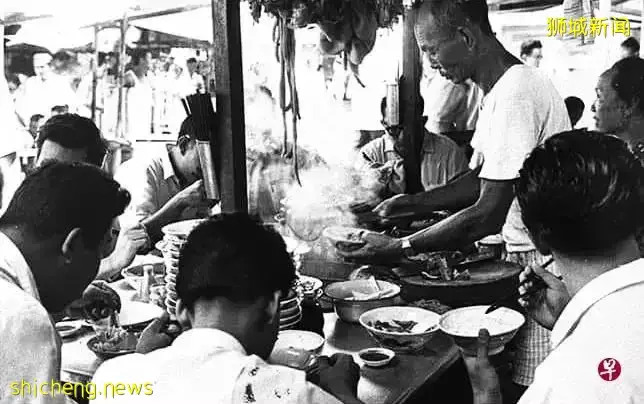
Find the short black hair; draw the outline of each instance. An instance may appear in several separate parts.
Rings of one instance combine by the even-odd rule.
[[[177,280],[177,293],[188,309],[192,310],[196,301],[202,298],[211,299],[217,297],[224,297],[238,303],[250,303],[261,297],[267,297],[278,291],[286,294],[295,279],[295,268],[282,237],[270,227],[262,224],[260,220],[246,213],[229,213],[216,215],[195,228],[189,236],[186,244],[181,250]]]
[[[422,8],[423,6],[427,6],[432,15],[441,27],[453,29],[467,22],[479,27],[483,33],[490,36],[494,36],[489,19],[488,12],[488,8],[486,0],[418,0],[413,3],[413,8],[417,10]]]
[[[616,92],[619,98],[631,106],[638,102],[639,111],[644,113],[644,59],[631,57],[620,60],[613,65],[608,71],[611,81],[611,85]]]
[[[633,37],[629,37],[621,43],[621,47],[625,48],[629,50],[633,53],[639,53],[640,49],[640,44],[638,40],[637,39]]]
[[[45,117],[41,114],[35,114],[30,117],[30,122],[36,122]]]
[[[47,139],[69,149],[85,149],[87,152],[87,162],[96,166],[101,166],[107,150],[107,145],[100,132],[92,120],[75,114],[62,114],[54,116],[47,120],[40,130],[37,144],[39,151]]]
[[[612,247],[636,233],[642,222],[643,200],[640,190],[644,179],[644,168],[625,142],[616,137],[597,132],[582,130],[574,130],[553,136],[533,151],[523,164],[515,189],[524,222],[536,245],[575,256],[595,255]]]
[[[197,59],[193,57],[189,58],[188,58],[186,62],[188,64],[193,63],[197,63]]]
[[[529,40],[522,43],[520,49],[520,56],[527,56],[531,55],[534,49],[540,49],[544,48],[540,40]]]
[[[53,54],[52,58],[53,60],[57,60],[63,62],[67,62],[71,60],[72,56],[69,52],[62,50],[59,51]]]
[[[14,73],[9,73],[5,75],[5,76],[7,83],[12,83],[18,87],[21,85],[20,79],[18,75]]]
[[[145,60],[145,59],[150,52],[148,50],[142,49],[133,49],[131,53],[131,58],[130,62],[132,66],[137,66],[140,62],[141,60]]]
[[[121,215],[130,201],[130,194],[99,167],[83,163],[54,162],[48,162],[31,173],[23,182],[15,193],[5,213],[0,220],[0,227],[14,226],[27,232],[34,237],[44,240],[55,236],[65,236],[75,228],[80,228],[86,245],[91,248],[98,246],[112,225],[113,219]]]
[[[571,122],[572,126],[576,125],[583,115],[585,109],[585,105],[583,101],[579,98],[575,96],[569,96],[564,100]]]

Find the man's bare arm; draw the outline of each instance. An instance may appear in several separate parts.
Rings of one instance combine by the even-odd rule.
[[[501,229],[514,198],[513,181],[493,181],[481,179],[481,195],[473,205],[440,222],[435,225],[409,236],[410,242],[415,251],[434,251],[454,249],[473,242],[491,234],[498,233]]]

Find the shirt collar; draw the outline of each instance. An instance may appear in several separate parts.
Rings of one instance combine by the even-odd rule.
[[[554,326],[551,336],[551,340],[553,349],[560,345],[566,337],[572,333],[583,316],[593,305],[609,295],[621,289],[640,283],[644,283],[644,271],[641,269],[644,264],[644,259],[639,259],[632,262],[609,271],[599,276],[588,283],[572,298],[561,314]]]
[[[16,245],[4,234],[0,231],[0,272],[4,272],[13,282],[25,292],[29,294],[39,301],[40,299],[36,283],[32,273],[24,257]]]
[[[434,134],[429,132],[430,131],[425,130],[423,142],[423,151],[426,153],[430,154],[435,152],[437,135]]]
[[[180,334],[173,343],[172,346],[181,349],[193,349],[197,347],[205,352],[212,350],[220,350],[222,349],[236,351],[246,356],[246,351],[239,341],[232,335],[221,330],[212,328],[194,328]]]
[[[167,145],[165,152],[161,154],[161,160],[164,176],[164,180],[167,180],[171,178],[178,178],[175,171],[170,158],[171,146]]]

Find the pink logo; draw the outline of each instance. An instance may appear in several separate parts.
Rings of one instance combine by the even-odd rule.
[[[620,376],[621,372],[621,366],[619,362],[615,359],[611,358],[606,358],[599,363],[598,368],[598,373],[601,378],[606,381],[614,381]]]

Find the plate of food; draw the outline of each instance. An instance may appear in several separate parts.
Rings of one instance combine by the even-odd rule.
[[[364,229],[338,226],[331,226],[333,227],[328,227],[322,232],[323,236],[332,242],[337,249],[345,251],[351,251],[359,249],[367,243],[363,239],[363,237],[368,231]]]
[[[91,338],[87,343],[88,348],[100,358],[104,360],[110,359],[119,356],[134,353],[138,342],[139,334],[137,333],[130,332],[121,328],[117,328],[102,332]]]
[[[156,305],[147,303],[130,301],[123,304],[119,315],[119,323],[123,328],[142,327],[153,321],[154,319],[159,318],[163,315],[163,309]]]

